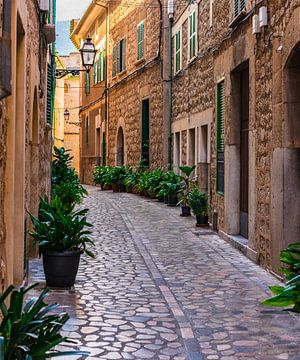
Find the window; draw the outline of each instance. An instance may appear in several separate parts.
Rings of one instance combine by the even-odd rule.
[[[46,113],[47,123],[52,124],[53,108],[53,91],[54,87],[53,72],[53,66],[50,64],[48,64],[47,67],[47,96],[46,109]]]
[[[102,50],[96,57],[94,67],[94,84],[98,84],[99,82],[104,81],[105,77],[105,71],[104,54],[104,50]]]
[[[117,44],[113,47],[112,56],[112,77],[115,77],[117,74],[122,72],[126,70],[126,38],[122,38],[124,39],[119,40]]]
[[[89,142],[89,118],[87,115],[85,123],[85,141],[87,145]]]
[[[85,73],[85,94],[88,95],[90,94],[90,73],[86,72]]]
[[[217,85],[217,192],[224,195],[224,138],[224,107],[225,109],[224,102],[224,80]]]
[[[138,37],[137,56],[137,60],[140,60],[144,58],[144,21],[139,24],[137,29]]]
[[[180,31],[179,29],[175,35],[175,74],[177,74],[181,69],[181,29]]]
[[[194,12],[189,16],[189,59],[192,60],[196,55],[197,36],[196,25],[196,11],[192,11]]]
[[[112,56],[112,77],[115,77],[117,74],[117,66],[118,60],[117,62],[118,57],[117,52],[118,54],[118,45],[116,45],[113,47]]]
[[[126,70],[126,39],[124,38],[119,41],[119,51],[118,68],[119,72],[122,72]]]
[[[234,1],[233,6],[233,12],[234,18],[238,16],[245,8],[246,6],[247,0],[232,0]]]

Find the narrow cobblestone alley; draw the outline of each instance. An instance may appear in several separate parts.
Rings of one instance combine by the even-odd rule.
[[[209,229],[195,229],[193,219],[180,218],[178,208],[168,208],[163,204],[126,193],[118,194],[101,191],[97,188],[89,187],[89,196],[82,205],[90,209],[90,221],[95,225],[94,234],[97,255],[95,260],[83,258],[74,292],[62,291],[51,291],[50,300],[59,302],[72,317],[65,329],[65,334],[75,340],[80,349],[91,351],[90,359],[107,359],[218,360],[251,359],[272,360],[278,359],[300,360],[300,325],[299,316],[275,309],[269,309],[260,305],[260,301],[266,298],[268,285],[277,283],[274,278],[222,240]],[[44,282],[39,261],[34,261],[31,267],[32,281]]]

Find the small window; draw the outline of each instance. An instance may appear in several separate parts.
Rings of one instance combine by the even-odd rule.
[[[175,74],[177,74],[181,69],[181,29],[180,31],[179,29],[175,35]]]
[[[118,56],[118,45],[116,45],[113,47],[112,56],[112,77],[115,77],[117,74]]]
[[[122,38],[124,39],[119,40],[117,44],[113,47],[112,58],[112,77],[115,77],[117,74],[122,72],[126,70],[126,38]]]
[[[85,72],[85,94],[88,95],[90,94],[90,74],[89,72]]]
[[[98,68],[99,60],[98,62],[99,55],[97,55],[95,59],[94,68],[93,67],[94,73],[94,85],[98,83]]]
[[[189,58],[190,60],[194,58],[196,55],[197,32],[196,29],[196,11],[192,11],[194,12],[189,16]]]
[[[225,89],[224,80],[217,85],[217,110],[216,114],[217,120],[217,192],[224,195],[224,152],[225,148],[224,135],[224,116],[225,108],[224,99],[225,101],[224,91]]]
[[[137,56],[137,60],[140,60],[144,58],[144,21],[139,24],[137,29],[138,37]]]
[[[232,0],[234,1],[233,6],[233,12],[234,18],[238,16],[245,8],[247,3],[247,0]]]
[[[126,69],[126,38],[124,38],[119,41],[119,48],[118,55],[119,53],[118,64],[118,71],[119,73],[125,71]]]

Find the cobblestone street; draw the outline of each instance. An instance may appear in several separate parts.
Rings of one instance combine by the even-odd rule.
[[[259,302],[268,296],[268,285],[276,284],[277,280],[249,260],[209,229],[195,229],[193,218],[180,218],[180,208],[170,208],[163,204],[131,194],[104,192],[89,186],[89,196],[84,202],[84,206],[90,209],[89,221],[94,224],[94,238],[96,245],[96,259],[83,258],[81,264],[74,292],[62,291],[51,291],[50,300],[59,302],[72,317],[64,330],[66,335],[74,339],[80,348],[91,352],[89,359],[104,359],[219,360],[249,359],[272,360],[300,360],[300,321],[298,316],[280,310],[265,308]],[[31,281],[44,281],[39,261],[33,261]]]

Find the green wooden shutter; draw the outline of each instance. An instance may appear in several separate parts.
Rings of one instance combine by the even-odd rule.
[[[90,94],[90,74],[89,72],[85,72],[85,93],[86,95]]]
[[[126,70],[126,38],[125,38],[121,40],[120,39],[119,54],[120,54],[119,57],[120,69],[119,71],[121,72],[125,70]]]
[[[189,38],[190,53],[189,55],[191,60],[196,54],[196,42],[197,38],[196,33],[196,13],[195,11],[190,15],[189,20],[189,31],[190,40]]]
[[[94,84],[97,84],[98,80],[98,54],[95,59],[94,67],[93,68],[93,72]]]
[[[143,22],[138,25],[138,54],[137,59],[139,60],[143,58],[144,56],[144,22]]]
[[[233,11],[234,17],[236,17],[245,9],[247,2],[247,0],[232,0],[234,1],[233,6]]]
[[[217,144],[217,192],[224,194],[224,155],[225,145],[224,138],[225,130],[224,126],[225,118],[224,114],[225,110],[225,106],[224,102],[225,98],[224,94],[225,86],[224,80],[217,85]]]
[[[86,117],[85,130],[85,136],[86,144],[90,143],[89,142],[89,117]]]
[[[46,110],[46,114],[47,122],[50,124],[52,124],[53,106],[52,107],[53,96],[53,92],[54,88],[53,83],[53,66],[50,64],[48,64],[47,67],[47,93]]]
[[[175,38],[175,73],[179,72],[181,68],[181,32],[180,30],[176,33]]]
[[[117,54],[118,52],[118,45],[117,45],[113,47],[112,58],[113,58],[112,61],[112,77],[115,77],[117,74],[118,58]]]
[[[101,51],[100,55],[99,64],[99,82],[104,81],[105,77],[105,70],[104,55],[104,51]]]

